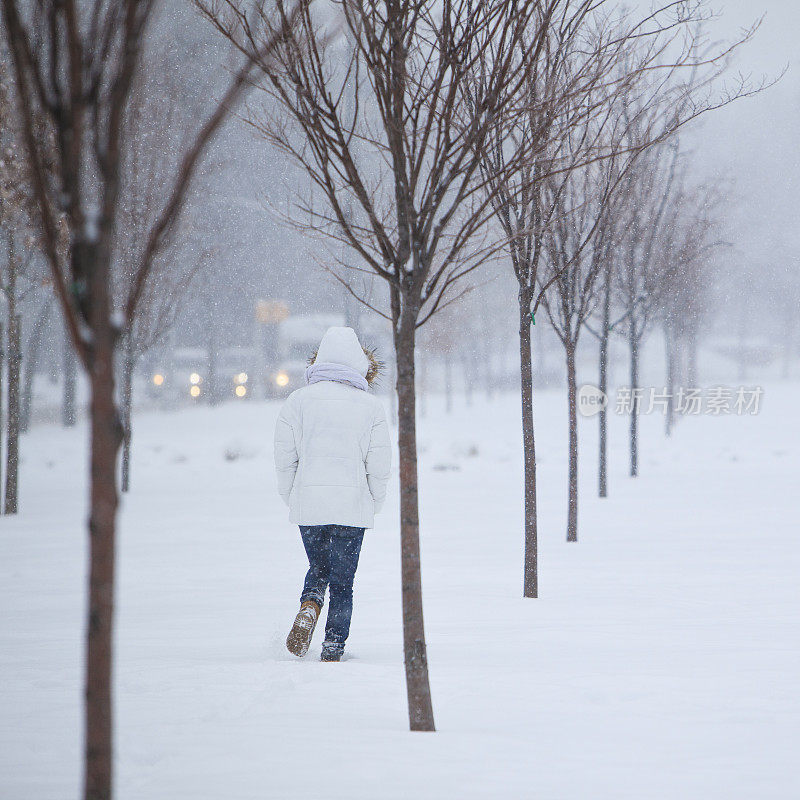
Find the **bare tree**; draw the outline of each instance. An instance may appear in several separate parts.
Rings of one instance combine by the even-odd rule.
[[[625,335],[629,345],[632,406],[629,442],[631,475],[638,473],[638,373],[640,344],[653,323],[654,316],[675,277],[674,271],[663,259],[659,260],[659,226],[664,221],[678,164],[679,145],[676,134],[688,123],[709,112],[761,92],[777,81],[764,78],[754,85],[742,78],[733,89],[727,89],[721,79],[727,70],[734,51],[752,38],[760,25],[759,20],[738,39],[716,51],[708,46],[703,35],[703,26],[714,17],[702,2],[696,4],[690,14],[681,17],[681,24],[688,26],[680,57],[662,74],[662,67],[641,72],[641,90],[620,94],[625,122],[622,149],[638,154],[624,175],[606,219],[608,252],[603,267],[599,304],[600,314],[598,330],[587,324],[587,328],[599,341],[599,389],[607,395],[609,341],[612,333]],[[599,413],[599,451],[598,492],[600,497],[607,497],[607,410],[604,406]]]
[[[576,354],[580,336],[596,305],[598,277],[607,254],[607,231],[604,222],[608,219],[609,201],[619,181],[614,158],[587,164],[567,172],[563,178],[548,180],[545,190],[548,207],[552,209],[552,215],[543,239],[544,263],[541,280],[546,289],[541,295],[549,319],[564,349],[568,390],[568,489],[567,542],[578,541],[578,444]],[[566,138],[563,147],[579,152],[585,146],[586,130],[574,132]]]
[[[596,134],[604,126],[595,124],[607,114],[614,96],[627,84],[607,80],[636,30],[617,28],[614,35],[608,35],[609,18],[596,16],[603,3],[588,2],[555,2],[541,5],[536,11],[538,24],[543,32],[539,49],[522,48],[517,57],[529,63],[526,82],[520,84],[504,115],[496,115],[482,155],[481,170],[487,181],[493,211],[518,285],[518,309],[524,477],[524,537],[523,596],[538,597],[538,531],[536,505],[536,464],[533,407],[533,376],[531,330],[537,312],[557,274],[552,271],[545,280],[541,276],[545,239],[561,201],[561,191],[546,192],[559,175],[563,189],[570,171],[608,156]],[[489,49],[475,78],[478,86],[493,55]],[[559,144],[571,136],[572,147],[564,149]],[[469,94],[466,101],[471,110],[475,106]],[[576,130],[583,130],[584,136],[573,136]],[[591,124],[595,125],[594,135],[589,134]]]
[[[613,206],[614,198],[612,199],[603,222],[606,250],[601,269],[599,293],[600,323],[597,333],[587,322],[586,329],[595,334],[599,342],[599,374],[598,387],[604,399],[608,397],[609,345],[611,330],[613,255],[615,251],[617,230],[615,223],[618,218],[618,214]],[[607,464],[607,444],[608,428],[607,421],[608,413],[607,402],[603,403],[598,413],[599,431],[598,494],[599,498],[606,498],[608,493]]]
[[[576,101],[596,89],[603,72],[615,60],[611,54],[596,51],[587,57],[583,26],[595,5],[592,1],[573,4],[559,2],[543,5],[535,11],[544,30],[540,48],[532,53],[524,46],[517,55],[520,60],[530,60],[530,70],[504,115],[495,117],[482,155],[481,172],[487,177],[492,206],[518,285],[519,337],[524,473],[524,538],[525,542],[523,596],[538,597],[538,541],[536,503],[536,465],[533,408],[533,385],[531,328],[547,287],[538,280],[545,232],[550,223],[554,209],[548,208],[543,195],[545,181],[565,168],[553,156],[554,145],[574,126],[591,117],[600,105],[593,107]],[[491,49],[480,64],[474,81],[479,85],[492,57]],[[471,110],[475,106],[469,93],[466,100]]]
[[[661,273],[667,279],[658,313],[662,327],[665,349],[666,398],[665,433],[671,435],[675,420],[674,397],[677,383],[688,384],[689,365],[696,357],[698,332],[704,318],[708,304],[714,251],[727,245],[718,237],[721,197],[717,186],[710,185],[686,186],[683,181],[671,202],[673,207],[665,215],[668,221],[664,228],[659,255],[663,263]]]
[[[17,232],[13,229],[6,232],[6,253],[4,274],[0,286],[8,306],[7,336],[5,353],[7,364],[7,395],[6,456],[4,498],[2,510],[4,514],[16,514],[18,510],[18,481],[20,418],[20,384],[22,353],[21,348],[21,336],[22,318],[17,305],[19,300],[18,281],[24,267]]]
[[[675,277],[677,266],[660,257],[673,221],[672,212],[680,186],[679,150],[674,142],[668,149],[654,148],[642,157],[626,177],[623,190],[625,199],[619,231],[621,238],[614,280],[621,313],[620,319],[610,324],[610,329],[626,337],[629,350],[630,427],[629,436],[630,476],[638,476],[638,419],[641,406],[639,368],[642,342],[654,324],[665,293]]]
[[[622,98],[636,98],[645,120],[654,106],[669,107],[673,114],[648,131],[657,142],[701,114],[752,91],[745,83],[716,99],[706,92],[723,70],[731,49],[751,36],[754,29],[746,32],[739,42],[699,58],[694,55],[699,35],[692,27],[711,16],[700,2],[692,5],[665,3],[641,17],[603,2],[543,3],[538,11],[549,29],[541,49],[526,49],[519,57],[533,60],[528,81],[521,86],[509,113],[495,118],[484,156],[486,169],[500,177],[493,189],[493,207],[518,286],[520,362],[525,488],[525,519],[524,597],[538,596],[535,444],[533,418],[533,375],[531,357],[531,327],[549,284],[540,280],[544,236],[555,211],[545,200],[541,189],[550,177],[621,153],[628,164],[643,145],[626,146],[621,138],[619,103]],[[614,127],[615,136],[588,137],[581,148],[557,157],[558,145],[574,130],[586,125],[592,119],[598,131]],[[695,84],[678,78],[687,67],[705,68],[703,82]],[[646,81],[650,74],[658,74],[657,90]]]
[[[71,338],[90,381],[91,476],[89,597],[85,684],[86,694],[84,795],[87,800],[110,800],[112,789],[112,671],[115,529],[117,509],[116,461],[123,434],[115,399],[114,358],[119,335],[134,317],[155,259],[169,240],[197,166],[208,145],[248,81],[253,65],[248,61],[236,71],[221,100],[196,129],[168,181],[162,186],[162,208],[147,232],[141,257],[123,307],[116,309],[113,297],[113,265],[118,239],[117,228],[123,160],[126,152],[131,90],[138,69],[155,0],[58,0],[31,4],[22,0],[2,0],[4,31],[10,47],[28,171],[38,213],[38,223],[55,290]],[[273,39],[262,42],[259,54],[265,58],[284,28],[278,27]],[[66,223],[66,244],[60,253],[58,227],[62,214]],[[54,170],[48,175],[45,162],[51,140],[54,148]]]
[[[34,382],[39,363],[39,357],[43,338],[52,314],[54,297],[47,286],[43,295],[39,297],[38,307],[28,340],[23,359],[24,367],[24,377],[22,390],[20,414],[20,432],[27,432],[31,423]]]
[[[18,478],[20,435],[22,424],[21,394],[22,336],[21,302],[37,285],[35,273],[36,240],[32,232],[32,216],[35,212],[26,168],[12,77],[7,53],[4,47],[0,51],[0,226],[2,254],[0,265],[0,295],[5,301],[7,316],[5,351],[8,372],[7,389],[6,452],[4,500],[2,508],[4,514],[16,514],[18,510]]]
[[[457,324],[457,319],[451,307],[434,316],[424,330],[419,342],[420,348],[427,355],[434,356],[443,369],[444,377],[445,407],[446,413],[450,414],[453,409],[454,379],[453,370],[454,362],[458,353],[459,340],[463,333]],[[459,311],[463,311],[463,304],[459,304]]]
[[[62,382],[61,422],[63,427],[73,427],[77,420],[77,359],[73,344],[62,318],[61,324],[63,332],[62,339]]]
[[[620,190],[626,201],[617,207],[617,265],[613,271],[611,286],[619,301],[621,316],[614,322],[604,319],[601,336],[607,336],[610,330],[623,334],[628,342],[629,354],[631,406],[629,440],[630,476],[638,475],[638,419],[640,407],[639,364],[641,345],[657,319],[664,295],[675,284],[678,266],[661,257],[666,245],[666,237],[674,224],[682,180],[680,149],[674,134],[689,121],[707,112],[760,92],[772,84],[765,79],[753,86],[741,82],[734,91],[723,91],[718,100],[710,101],[709,91],[728,66],[730,54],[742,43],[751,39],[759,23],[747,30],[741,39],[724,48],[719,56],[708,55],[700,36],[702,16],[692,21],[694,33],[687,41],[682,67],[689,71],[686,80],[679,84],[677,97],[665,88],[664,80],[648,75],[645,93],[624,99],[625,139],[628,148],[642,154],[624,177]]]
[[[525,80],[529,62],[517,57],[524,47],[539,49],[547,26],[536,22],[539,3],[461,0],[392,2],[340,0],[329,7],[338,13],[332,23],[344,29],[350,55],[343,68],[334,70],[324,17],[305,2],[300,5],[304,38],[288,36],[281,42],[279,59],[261,66],[267,103],[283,108],[283,118],[252,116],[250,122],[307,174],[315,193],[300,202],[293,221],[348,247],[356,260],[345,268],[370,271],[387,281],[389,313],[362,297],[351,274],[330,265],[331,271],[356,298],[392,320],[396,353],[399,432],[404,645],[410,726],[415,730],[434,730],[422,609],[414,382],[416,330],[434,314],[459,296],[458,282],[489,255],[481,236],[491,212],[478,165],[493,118],[502,113]],[[251,59],[272,29],[270,21],[238,0],[210,0],[200,5],[218,30]],[[494,57],[479,86],[472,81],[479,61],[491,42]],[[471,91],[475,113],[464,115],[463,98]]]
[[[121,197],[117,225],[119,233],[113,272],[115,298],[121,306],[137,281],[148,232],[157,221],[162,207],[162,187],[174,173],[181,156],[185,131],[191,127],[191,119],[203,111],[188,100],[179,105],[173,100],[180,92],[186,76],[180,74],[181,54],[163,45],[150,55],[134,80],[127,112],[128,145],[122,162]],[[207,247],[198,252],[188,247],[189,231],[197,227],[188,207],[166,245],[154,256],[133,315],[122,334],[121,363],[121,407],[123,434],[120,487],[126,493],[130,487],[134,369],[139,359],[150,350],[162,343],[177,321],[192,283],[202,265],[207,262],[210,252]]]
[[[23,348],[24,306],[36,303],[41,282],[37,261],[38,252],[35,237],[31,236],[29,228],[10,227],[5,229],[5,257],[3,267],[0,271],[0,294],[5,298],[8,314],[6,353],[8,363],[5,494],[3,508],[4,514],[17,514],[19,507],[19,486],[20,436],[26,429],[32,378],[43,328],[49,314],[52,298],[47,290],[39,300],[39,312],[35,321],[27,350]]]

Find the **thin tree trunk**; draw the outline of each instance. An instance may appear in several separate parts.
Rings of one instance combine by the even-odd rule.
[[[445,388],[445,409],[447,414],[451,414],[453,409],[453,399],[452,370],[452,355],[448,350],[444,354]]]
[[[420,554],[415,392],[415,315],[404,308],[399,319],[395,323],[395,344],[397,368],[399,472],[400,482],[401,553],[402,596],[405,665],[410,727],[412,731],[435,731],[429,681],[423,615]]]
[[[665,436],[671,436],[674,423],[674,407],[673,396],[675,389],[675,380],[677,353],[676,352],[677,347],[676,338],[668,321],[664,321],[664,333],[666,364],[666,398],[665,431]]]
[[[747,379],[748,371],[748,355],[747,351],[748,331],[747,318],[746,311],[743,311],[739,319],[738,334],[738,344],[737,351],[739,356],[738,361],[738,379],[741,384]]]
[[[11,313],[9,317],[8,340],[8,408],[6,454],[6,476],[4,506],[4,514],[9,515],[18,513],[18,477],[19,455],[20,412],[21,318],[17,313]],[[13,312],[15,304],[11,302],[10,307]]]
[[[521,402],[523,441],[524,485],[524,564],[523,597],[538,598],[538,560],[535,444],[533,410],[531,327],[530,309],[531,305],[530,294],[521,289],[519,296],[519,323]]]
[[[208,368],[208,393],[207,402],[211,405],[215,405],[221,402],[218,371],[218,341],[214,324],[212,321],[209,325]]]
[[[57,347],[58,343],[57,332],[55,329],[52,334],[53,338],[49,341],[44,353],[46,360],[46,365],[47,379],[50,386],[57,386],[62,373],[61,354],[60,349]]]
[[[629,445],[630,451],[630,476],[635,478],[638,474],[638,426],[639,404],[638,394],[639,386],[638,368],[639,350],[639,341],[632,321],[629,327],[630,369],[630,380],[631,404]]]
[[[569,456],[568,479],[568,503],[567,542],[576,542],[578,538],[578,449],[577,414],[577,396],[575,354],[575,345],[570,343],[566,348],[566,358],[568,389]]]
[[[393,349],[392,358],[389,365],[389,373],[388,378],[390,382],[390,419],[391,423],[394,427],[398,427],[398,400],[397,391],[392,391],[391,386],[396,388],[397,382],[397,363],[396,350],[393,343]]]
[[[610,329],[610,308],[611,288],[607,268],[603,299],[603,311],[599,353],[599,388],[604,398],[608,397],[608,356]],[[598,480],[598,494],[601,499],[607,497],[608,492],[607,469],[607,431],[608,411],[607,402],[603,402],[599,414],[599,457]]]
[[[219,374],[219,331],[213,316],[213,305],[209,304],[208,309],[208,316],[206,320],[207,361],[205,365],[199,363],[197,368],[201,370],[206,365],[208,370],[207,379],[204,375],[201,385],[199,399],[213,406],[220,402],[221,396]],[[187,391],[189,387],[179,387],[179,392]],[[179,402],[185,400],[184,396],[179,396]]]
[[[66,329],[64,333],[63,354],[63,384],[62,407],[62,425],[67,428],[76,425],[76,400],[77,378],[77,358]]]
[[[698,387],[698,363],[697,352],[698,348],[697,337],[697,331],[693,329],[689,332],[688,341],[687,370],[686,380],[689,387]]]
[[[4,391],[3,386],[4,384],[5,354],[4,326],[0,322],[0,513],[2,513],[3,476],[4,472],[3,463],[3,457],[4,429],[3,423],[4,415]]]
[[[123,359],[122,388],[122,418],[123,432],[121,482],[121,492],[128,493],[130,484],[132,423],[132,386],[134,366],[133,338],[130,331],[125,338],[125,345]]]
[[[484,334],[482,338],[483,349],[482,368],[486,398],[488,400],[492,400],[494,392],[492,363],[494,353],[486,326],[484,326]]]
[[[29,428],[32,408],[32,396],[35,373],[38,366],[40,349],[44,331],[50,314],[52,300],[48,299],[44,304],[36,320],[29,340],[25,362],[24,379],[21,408],[21,419],[20,423],[21,431],[26,433]]]

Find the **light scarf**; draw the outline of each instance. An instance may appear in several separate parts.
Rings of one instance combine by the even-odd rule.
[[[358,389],[365,391],[369,388],[365,377],[352,368],[341,364],[330,362],[323,362],[321,363],[314,363],[307,367],[305,373],[306,384],[312,384],[321,381],[332,381],[346,384]]]

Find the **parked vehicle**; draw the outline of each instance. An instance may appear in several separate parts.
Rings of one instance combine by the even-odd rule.
[[[254,384],[255,368],[257,361],[257,354],[254,348],[236,347],[224,349],[220,352],[216,366],[216,376],[219,388],[219,395],[221,399],[245,399],[254,396]]]
[[[171,352],[164,352],[158,359],[149,361],[150,373],[148,384],[148,395],[153,399],[169,403],[173,403],[187,400],[196,401],[202,397],[207,389],[209,370],[209,353],[203,348],[178,348]]]

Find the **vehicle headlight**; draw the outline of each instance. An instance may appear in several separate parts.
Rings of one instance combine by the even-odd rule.
[[[190,382],[192,385],[196,385],[200,383],[201,381],[201,377],[198,373],[194,372],[190,374]]]
[[[286,372],[280,371],[275,377],[275,383],[280,387],[285,387],[289,382],[289,377]]]
[[[165,377],[163,374],[157,373],[153,375],[152,380],[153,384],[158,387],[164,384]]]
[[[241,384],[245,384],[248,380],[248,375],[246,372],[242,372],[234,376],[234,383],[241,385]]]
[[[246,394],[247,390],[245,386],[243,385],[238,385],[235,389],[235,393],[237,397],[244,397]]]
[[[192,385],[190,389],[190,395],[195,398],[199,396],[201,392],[199,385]]]

